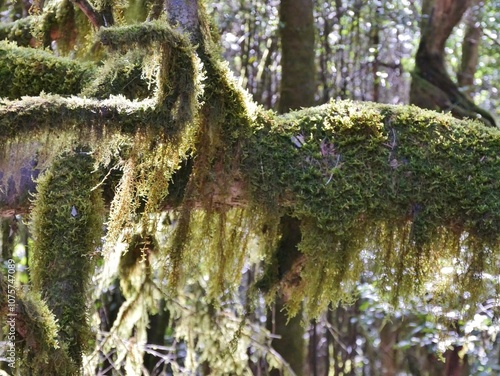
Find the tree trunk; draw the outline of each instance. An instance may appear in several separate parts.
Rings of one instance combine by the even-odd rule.
[[[290,366],[297,375],[303,375],[305,353],[304,328],[302,325],[302,309],[294,317],[290,319],[286,311],[286,296],[283,292],[279,292],[272,311],[268,316],[269,320],[268,328],[280,338],[272,340],[272,346]],[[285,274],[294,267],[294,266],[301,257],[297,247],[301,239],[299,220],[286,216],[281,219],[280,227],[282,235],[277,252],[279,278],[282,279]],[[277,376],[281,375],[281,371],[276,369],[269,372],[273,376]]]
[[[474,76],[477,69],[479,57],[479,49],[482,33],[482,29],[480,24],[483,2],[481,1],[475,0],[474,5],[470,8],[468,13],[466,16],[466,29],[462,44],[462,50],[461,65],[457,77],[458,85],[461,91],[470,97],[474,91]]]
[[[469,371],[466,353],[463,357],[460,357],[460,353],[464,347],[460,345],[454,345],[452,349],[448,350],[445,354],[445,368],[443,376],[465,376],[470,374]]]
[[[387,321],[381,330],[380,335],[380,345],[379,345],[381,364],[381,375],[386,376],[395,376],[397,373],[397,361],[396,359],[397,353],[394,347],[396,343],[397,337],[397,330],[391,323]]]
[[[314,44],[314,37],[313,0],[281,0],[279,13],[281,26],[282,67],[281,96],[278,109],[282,113],[292,110],[310,106],[314,103],[314,96],[316,89],[315,81]],[[298,375],[303,375],[305,346],[304,337],[305,331],[301,323],[302,317],[302,310],[294,318],[289,319],[285,309],[286,298],[278,297],[275,302],[273,327],[281,338],[273,341],[273,346]],[[278,252],[289,258],[294,254],[292,264],[300,259],[297,247],[301,239],[299,221],[286,216],[281,219],[282,238]],[[270,375],[277,375],[279,371],[273,370]],[[278,255],[279,258],[286,258],[282,256]]]
[[[303,375],[305,352],[304,329],[302,325],[302,317],[301,312],[292,318],[288,317],[284,308],[286,303],[282,296],[276,299],[273,315],[272,325],[274,330],[274,333],[281,338],[273,339],[272,344],[273,348],[280,354],[285,361],[289,365],[296,375]],[[280,376],[284,374],[281,370],[274,369],[270,371],[270,376]]]
[[[33,290],[41,295],[58,321],[59,327],[58,337],[61,347],[68,357],[63,360],[53,359],[49,362],[36,352],[32,354],[34,359],[38,358],[33,369],[34,373],[41,376],[62,375],[79,375],[82,364],[82,353],[87,350],[89,341],[92,337],[87,315],[87,302],[88,284],[94,271],[91,255],[100,243],[100,235],[102,227],[100,190],[93,190],[97,183],[96,176],[91,174],[93,160],[87,153],[77,152],[59,157],[39,181],[37,195],[31,215],[33,235],[33,254],[30,266],[31,270]]]
[[[159,303],[159,309],[158,313],[149,316],[149,327],[147,331],[147,343],[150,345],[166,346],[165,334],[170,320],[170,313],[165,306],[165,300],[161,299]],[[169,366],[164,364],[161,358],[147,352],[144,357],[144,365],[151,376],[160,376],[163,369]],[[157,353],[163,353],[163,349],[157,349]]]
[[[489,113],[481,109],[468,99],[459,89],[456,83],[452,81],[446,70],[444,59],[445,44],[452,31],[470,5],[473,0],[425,0],[422,9],[423,14],[421,27],[422,33],[420,43],[416,57],[416,66],[413,75],[410,93],[410,102],[420,107],[441,111],[450,112],[457,118],[475,118],[479,119],[489,126],[496,126],[494,119]]]
[[[315,103],[316,81],[314,33],[313,4],[313,0],[282,0],[280,6],[280,13],[282,57],[281,63],[282,67],[282,78],[280,96],[279,112],[284,113],[294,109],[311,106]]]

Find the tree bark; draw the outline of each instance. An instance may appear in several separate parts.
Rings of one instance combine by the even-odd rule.
[[[305,352],[304,329],[302,325],[302,311],[301,309],[295,317],[289,319],[286,310],[287,295],[285,291],[280,291],[275,301],[273,309],[268,316],[268,329],[280,337],[272,341],[272,346],[290,366],[297,375],[303,375]],[[297,247],[301,239],[300,229],[298,220],[286,216],[281,219],[280,227],[282,236],[279,244],[276,257],[278,272],[278,279],[282,280],[289,271],[293,269],[302,256]],[[281,375],[281,371],[276,369],[269,372],[273,376],[277,376]]]
[[[446,70],[444,60],[445,44],[452,31],[470,5],[473,0],[425,0],[422,9],[423,14],[421,27],[422,35],[416,57],[416,66],[413,74],[410,92],[410,102],[420,107],[449,112],[458,118],[477,118],[489,126],[496,126],[494,119],[489,113],[481,109],[468,99],[459,89],[456,83],[452,81]]]

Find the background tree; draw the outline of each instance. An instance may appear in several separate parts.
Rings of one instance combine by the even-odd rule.
[[[316,71],[315,66],[313,0],[296,1],[282,0],[279,7],[282,75],[280,90],[279,112],[284,113],[289,111],[312,106],[315,102],[316,84],[315,86]],[[270,317],[271,328],[280,338],[273,340],[273,346],[291,366],[295,373],[299,374],[303,373],[306,348],[304,340],[304,329],[302,323],[302,314],[297,314],[294,318],[289,318],[286,312],[286,298],[280,290]],[[278,248],[278,259],[288,259],[290,264],[300,262],[300,253],[297,247],[301,239],[299,222],[287,214],[280,219],[280,225],[281,239]],[[271,371],[271,375],[279,375],[278,370]]]
[[[438,109],[444,111],[449,111],[455,116],[460,118],[467,117],[473,118],[478,117],[488,125],[495,125],[495,121],[491,115],[478,107],[472,102],[467,97],[450,78],[445,67],[445,45],[453,29],[458,23],[472,2],[468,0],[456,1],[429,0],[422,3],[423,16],[421,24],[422,35],[416,57],[416,69],[413,77],[410,98],[410,102],[424,108]]]

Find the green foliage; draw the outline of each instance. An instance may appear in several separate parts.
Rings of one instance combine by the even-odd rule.
[[[92,172],[93,166],[92,158],[82,151],[69,155],[64,155],[54,161],[50,169],[39,179],[37,196],[31,213],[33,240],[31,276],[34,290],[40,293],[58,321],[59,327],[58,337],[61,345],[71,361],[61,365],[58,374],[76,375],[81,362],[82,352],[86,350],[91,336],[87,316],[87,296],[88,283],[93,271],[92,255],[99,244],[102,230],[102,206],[99,190],[94,188],[97,182]],[[41,366],[35,373],[41,375],[49,375],[51,371]]]

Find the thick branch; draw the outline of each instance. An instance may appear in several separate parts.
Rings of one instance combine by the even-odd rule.
[[[157,113],[152,106],[156,103],[152,100],[147,100],[140,102],[126,100],[122,97],[114,97],[110,99],[101,101],[74,97],[66,98],[50,95],[38,97],[29,97],[16,101],[0,101],[0,143],[25,137],[29,139],[35,137],[37,133],[54,132],[73,132],[85,134],[91,131],[101,133],[105,131],[114,132],[134,133],[141,129],[154,129],[156,123],[156,128],[168,131],[168,125],[160,123],[161,113]]]
[[[130,49],[133,47],[138,47],[143,48],[154,43],[165,43],[170,46],[187,48],[189,44],[188,40],[164,22],[158,21],[153,21],[118,27],[111,27],[99,30],[98,39],[105,45],[115,50],[123,48]]]
[[[487,129],[473,122],[463,121],[414,107],[394,107],[362,103],[349,103],[339,102],[294,113],[275,119],[266,115],[259,118],[242,134],[246,135],[243,144],[234,145],[241,151],[235,153],[245,156],[242,167],[247,188],[252,187],[254,199],[268,206],[280,205],[291,208],[296,216],[314,216],[324,228],[342,224],[346,229],[364,216],[411,218],[419,212],[418,218],[428,225],[427,216],[433,217],[432,226],[453,226],[480,232],[500,231],[500,131],[493,129]],[[161,123],[161,116],[143,104],[122,100],[115,102],[47,97],[4,104],[0,111],[0,127],[2,138],[6,139],[44,129],[83,132],[90,129],[132,133],[147,129]],[[226,136],[232,138],[232,131]]]
[[[476,123],[457,120],[448,115],[442,115],[413,107],[376,105],[365,103],[339,102],[286,115],[274,120],[261,119],[263,127],[250,139],[244,154],[248,156],[244,163],[257,199],[268,206],[278,202],[291,209],[294,216],[315,218],[321,227],[328,228],[347,234],[360,220],[370,222],[369,218],[396,218],[409,220],[424,228],[453,227],[479,233],[488,232],[495,238],[500,230],[500,131],[483,127]]]

